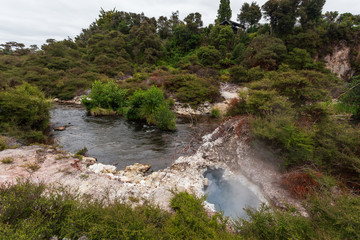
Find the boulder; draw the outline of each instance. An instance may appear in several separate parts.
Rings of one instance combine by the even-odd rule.
[[[86,164],[88,166],[94,165],[97,161],[97,159],[92,157],[83,157],[82,159],[82,163]]]
[[[66,126],[58,126],[60,127],[56,127],[55,126],[54,131],[65,131],[66,130]]]
[[[124,171],[126,175],[130,175],[128,174],[135,175],[144,175],[151,167],[151,165],[147,164],[142,164],[136,163],[133,165],[127,166]]]
[[[107,173],[116,174],[117,170],[115,166],[111,165],[105,165],[101,163],[96,163],[92,165],[89,168],[89,170],[94,172],[95,173]]]

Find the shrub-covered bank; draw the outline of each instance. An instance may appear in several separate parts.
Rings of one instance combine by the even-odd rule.
[[[11,88],[7,91],[0,91],[0,134],[11,135],[28,142],[44,142],[46,139],[45,131],[48,127],[50,116],[49,112],[50,108],[50,101],[46,99],[43,93],[38,88],[24,82],[22,85]]]
[[[332,90],[338,85],[338,80],[330,75],[308,70],[292,70],[285,67],[280,70],[267,72],[259,79],[248,83],[249,91],[242,94],[240,100],[233,103],[227,114],[231,115],[242,114],[250,114],[252,118],[252,131],[254,136],[264,140],[275,149],[279,150],[280,155],[284,160],[284,168],[289,169],[309,165],[327,174],[340,179],[356,192],[360,192],[360,134],[359,129],[355,123],[337,119],[336,104],[332,103]]]
[[[52,237],[76,239],[85,236],[89,239],[232,239],[232,235],[226,231],[226,221],[219,214],[209,218],[203,208],[203,200],[183,192],[175,193],[170,205],[174,212],[168,213],[149,203],[141,206],[133,207],[129,204],[121,203],[120,201],[108,202],[105,195],[103,199],[81,198],[65,188],[47,188],[42,184],[34,184],[27,181],[22,181],[13,186],[7,185],[0,186],[0,239],[48,239]]]
[[[89,239],[227,239],[319,239],[360,239],[359,231],[360,225],[360,203],[359,198],[349,195],[336,195],[324,194],[311,196],[305,203],[309,212],[310,217],[304,217],[298,214],[295,209],[285,210],[276,210],[263,206],[260,210],[248,209],[249,219],[239,219],[232,224],[220,215],[208,216],[203,207],[203,200],[184,192],[175,192],[170,204],[173,212],[169,213],[149,203],[139,206],[133,207],[129,204],[118,201],[108,202],[106,195],[101,199],[84,198],[66,188],[48,188],[42,184],[35,184],[28,181],[21,181],[14,185],[0,185],[0,239],[48,239],[52,237],[76,239],[85,236]],[[226,228],[227,224],[232,226],[230,231]]]
[[[128,94],[129,90],[121,88],[112,81],[105,83],[96,80],[89,95],[90,96],[82,98],[82,103],[89,112],[94,115],[101,115],[101,112],[110,113],[111,111],[121,116],[125,116],[128,120],[141,121],[145,121],[149,124],[157,125],[161,130],[175,130],[176,126],[176,118],[175,114],[171,112],[169,104],[165,99],[163,92],[158,88],[154,86],[146,91],[140,89],[135,91],[132,95]],[[100,109],[106,110],[104,112]]]

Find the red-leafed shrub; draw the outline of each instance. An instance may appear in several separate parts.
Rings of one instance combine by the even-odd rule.
[[[292,196],[298,199],[304,199],[310,194],[311,194],[318,185],[318,184],[314,179],[314,177],[310,174],[306,172],[302,171],[292,171],[284,176],[281,183],[284,187],[288,189],[288,190]],[[317,176],[320,176],[320,173],[317,172],[313,175]]]

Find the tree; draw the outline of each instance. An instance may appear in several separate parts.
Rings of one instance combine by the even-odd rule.
[[[252,2],[251,5],[247,3],[244,3],[241,8],[240,11],[240,15],[239,13],[237,19],[243,27],[247,29],[253,26],[258,23],[262,16],[260,7],[259,6],[256,2]]]
[[[211,45],[213,46],[221,52],[223,56],[228,52],[232,50],[234,42],[234,38],[235,38],[234,32],[231,27],[232,26],[224,26],[218,25],[212,28],[209,37],[210,46]]]
[[[285,35],[291,32],[296,22],[296,19],[298,14],[298,10],[299,4],[301,0],[268,0],[262,7],[264,14],[270,21],[272,31],[279,35]]]
[[[200,44],[201,40],[200,36],[195,34],[192,34],[188,28],[183,24],[179,24],[174,30],[174,32],[173,37],[171,42],[173,49],[177,49],[182,54],[189,52],[189,51],[194,49]]]
[[[261,35],[255,38],[254,38],[245,51],[242,57],[242,64],[250,68],[254,67],[259,66],[263,69],[268,70],[274,70],[278,67],[285,57],[287,51],[286,47],[281,39],[277,38],[267,35]]]
[[[186,22],[186,26],[193,34],[197,34],[200,33],[201,30],[199,29],[203,26],[203,22],[201,18],[202,17],[200,13],[196,12],[197,13],[190,13],[184,20],[185,24]]]
[[[309,25],[318,23],[321,18],[322,14],[322,10],[326,0],[302,0],[299,11],[300,17],[300,21],[303,28],[307,28]]]
[[[135,26],[132,28],[129,35],[132,40],[131,45],[133,48],[133,54],[138,63],[144,63],[144,62],[152,64],[156,62],[163,54],[163,47],[161,39],[156,35],[156,28],[145,20],[139,27]]]
[[[218,11],[217,19],[216,21],[218,24],[226,20],[230,20],[232,15],[232,12],[230,6],[230,0],[220,0],[220,3]]]
[[[169,21],[170,21],[171,25],[172,32],[181,22],[181,20],[179,20],[179,11],[175,11],[177,12],[172,12],[172,14]]]
[[[167,39],[171,34],[171,24],[167,17],[163,16],[160,16],[157,21],[157,27],[158,33],[161,39]]]
[[[6,44],[1,44],[0,47],[0,51],[4,54],[8,54],[10,55],[16,53],[16,55],[25,55],[29,53],[31,51],[28,49],[24,47],[26,46],[22,43],[20,43],[13,41],[9,42],[4,43]]]

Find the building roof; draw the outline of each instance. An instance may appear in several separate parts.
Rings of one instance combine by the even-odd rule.
[[[238,27],[240,27],[242,26],[238,23],[230,20],[226,20],[222,22],[221,21],[220,25],[230,25]]]

